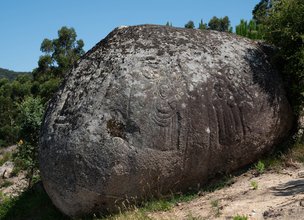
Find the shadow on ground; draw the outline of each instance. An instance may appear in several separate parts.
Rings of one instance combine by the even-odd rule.
[[[278,185],[278,186],[272,188],[274,195],[279,196],[290,196],[298,194],[300,194],[304,193],[304,179],[300,179],[298,180],[293,180],[283,184]]]
[[[55,220],[53,219],[60,220],[66,220],[71,219],[61,213],[52,203],[50,199],[44,190],[41,182],[39,182],[30,189],[24,192],[18,197],[11,199],[4,199],[0,204],[0,219],[3,220]]]

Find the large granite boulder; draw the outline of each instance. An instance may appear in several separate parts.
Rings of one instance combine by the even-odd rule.
[[[41,174],[45,189],[56,206],[65,213],[71,216],[116,209],[125,201],[139,200],[160,194],[186,190],[204,183],[213,175],[232,171],[256,160],[264,153],[272,149],[290,130],[292,122],[292,114],[278,75],[269,62],[268,48],[250,40],[231,34],[212,31],[205,31],[150,25],[117,28],[83,56],[69,73],[60,89],[49,105],[44,119],[41,136],[39,153]]]

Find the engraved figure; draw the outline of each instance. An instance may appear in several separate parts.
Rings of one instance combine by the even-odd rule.
[[[166,84],[161,84],[158,89],[158,94],[157,98],[154,103],[153,107],[154,107],[151,117],[154,123],[158,125],[157,129],[154,134],[158,137],[153,141],[153,147],[162,150],[173,150],[178,148],[178,126],[177,103],[177,99],[172,88],[171,88]]]

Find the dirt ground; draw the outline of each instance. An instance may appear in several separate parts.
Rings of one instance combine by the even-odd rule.
[[[172,210],[164,212],[159,212],[148,214],[153,219],[171,220],[184,219],[233,219],[236,215],[245,216],[252,220],[266,219],[268,220],[275,219],[298,220],[304,219],[304,166],[299,164],[294,165],[284,169],[276,171],[268,171],[257,176],[252,170],[234,178],[234,183],[222,189],[203,195],[196,199],[190,202],[177,204]]]
[[[4,163],[0,168],[0,189],[1,193],[7,196],[16,196],[20,195],[21,192],[25,190],[28,185],[28,181],[26,179],[25,172],[19,172],[18,175],[14,176],[11,174],[13,170],[14,164],[10,161],[7,162],[9,163]],[[0,149],[0,159],[2,158],[4,154],[8,152],[13,153],[16,149],[17,145],[14,145],[9,147]],[[6,185],[4,184],[5,182],[10,184]]]

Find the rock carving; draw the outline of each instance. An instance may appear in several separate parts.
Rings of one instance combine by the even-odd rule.
[[[284,138],[292,126],[292,114],[283,90],[281,81],[275,69],[269,62],[270,58],[264,50],[265,45],[228,33],[185,29],[153,25],[141,25],[117,28],[84,55],[75,65],[56,94],[50,102],[44,118],[40,140],[39,156],[41,175],[45,189],[56,206],[67,215],[78,216],[100,212],[117,210],[129,201],[139,201],[148,197],[175,192],[184,191],[205,183],[215,174],[230,172],[255,161],[263,154],[269,151]]]

